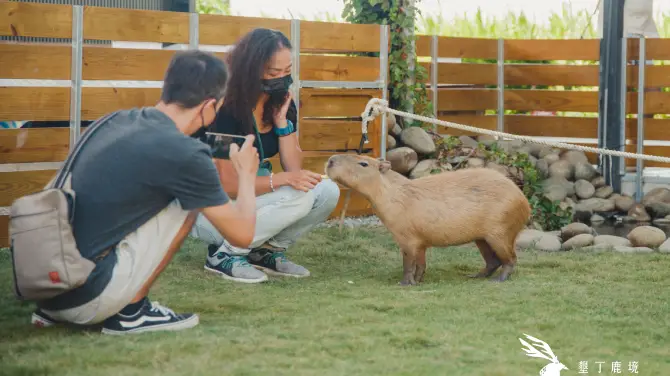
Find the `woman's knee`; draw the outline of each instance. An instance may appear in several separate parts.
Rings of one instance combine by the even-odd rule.
[[[341,192],[339,187],[336,183],[329,179],[324,179],[319,183],[315,189],[315,206],[319,207],[323,207],[330,208],[331,211],[336,207],[340,197]]]

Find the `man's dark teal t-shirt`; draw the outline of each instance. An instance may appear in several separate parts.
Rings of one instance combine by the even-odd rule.
[[[164,113],[152,107],[117,112],[99,127],[82,148],[72,168],[72,186],[76,194],[73,227],[74,235],[82,256],[93,259],[120,241],[177,199],[186,211],[225,204],[229,199],[221,186],[218,173],[213,163],[210,147],[198,140],[181,133],[174,122]],[[117,258],[115,252],[110,252],[97,265],[84,285],[49,300],[37,303],[42,308],[52,310],[72,308],[86,303],[97,297],[109,283]]]

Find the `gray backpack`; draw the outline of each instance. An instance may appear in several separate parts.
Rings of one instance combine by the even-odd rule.
[[[43,300],[51,298],[83,285],[95,267],[95,263],[81,255],[75,241],[71,224],[74,214],[75,193],[71,186],[71,171],[72,165],[82,146],[99,127],[115,113],[111,113],[90,125],[55,177],[45,186],[44,190],[18,198],[12,203],[9,222],[10,249],[12,257],[15,293],[16,297],[21,300]]]

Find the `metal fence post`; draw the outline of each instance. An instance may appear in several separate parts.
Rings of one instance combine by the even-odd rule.
[[[621,76],[621,97],[620,114],[619,114],[621,123],[619,131],[620,133],[620,144],[619,151],[625,151],[626,139],[626,132],[627,110],[626,106],[627,102],[627,94],[628,90],[627,81],[627,71],[628,61],[627,48],[628,38],[624,36],[622,39],[622,58],[621,65],[622,63]],[[624,177],[625,173],[626,165],[624,157],[618,157],[619,161],[619,175]]]
[[[81,109],[82,89],[83,29],[83,11],[84,7],[80,5],[74,5],[72,8],[72,39],[71,44],[72,46],[71,59],[70,120],[70,137],[69,150],[72,151],[81,134]]]
[[[497,58],[497,75],[498,93],[497,99],[498,103],[497,116],[497,131],[504,132],[504,64],[504,38],[498,39]]]
[[[291,42],[293,49],[292,51],[293,55],[292,75],[293,83],[293,99],[296,105],[296,118],[300,124],[300,92],[301,88],[300,73],[300,19],[291,19]],[[300,128],[299,124],[296,130],[296,134],[299,138]]]
[[[438,52],[439,40],[437,35],[433,35],[431,39],[431,82],[432,96],[433,114],[436,119],[438,116],[438,62],[439,54]],[[437,133],[437,125],[433,124],[433,130]]]
[[[645,135],[644,132],[644,122],[645,86],[646,48],[646,38],[643,36],[639,38],[639,56],[638,75],[637,98],[637,104],[638,108],[637,115],[637,140],[636,151],[639,155],[643,153]],[[635,196],[637,203],[641,202],[643,195],[643,159],[636,159],[636,191]]]
[[[390,25],[380,25],[380,59],[379,57],[380,64],[380,84],[382,91],[382,99],[386,101],[388,100],[388,68],[389,43]],[[388,126],[387,119],[388,114],[385,113],[381,115],[382,135],[380,142],[380,157],[385,160],[386,154]]]
[[[199,45],[199,13],[195,12],[191,12],[189,15],[189,49],[194,49],[192,50],[198,49]]]

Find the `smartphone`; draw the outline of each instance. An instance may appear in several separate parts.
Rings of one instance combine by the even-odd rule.
[[[205,132],[205,142],[209,145],[212,150],[213,155],[223,156],[228,160],[230,149],[230,144],[236,143],[240,147],[242,146],[246,139],[244,136],[234,135],[221,133],[211,132]]]

